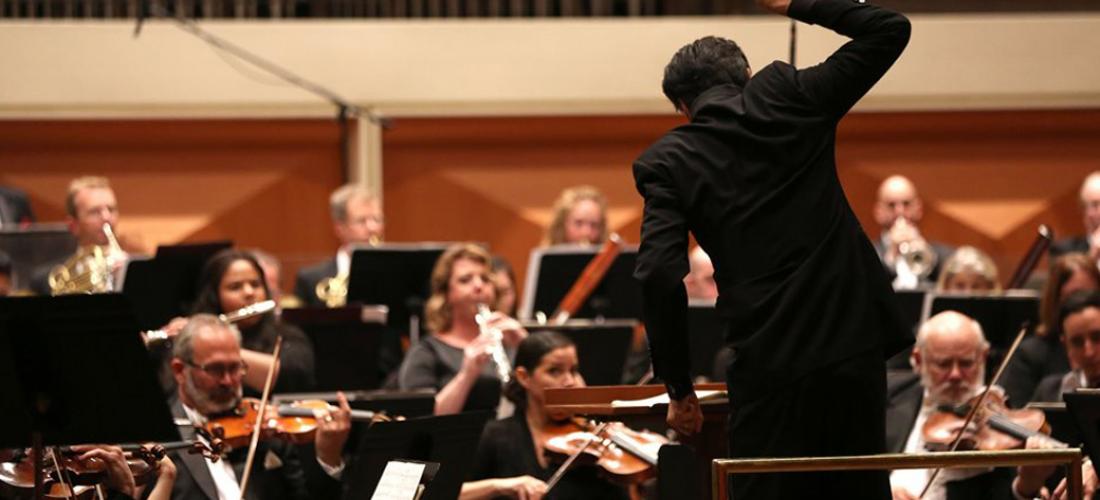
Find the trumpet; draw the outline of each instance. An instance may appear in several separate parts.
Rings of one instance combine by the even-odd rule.
[[[485,304],[477,304],[478,311],[475,318],[480,330],[480,334],[487,336],[491,339],[492,343],[490,347],[490,355],[496,367],[498,376],[502,383],[507,383],[510,379],[511,365],[503,345],[503,334],[499,329],[488,326],[488,322],[492,313],[491,309]]]
[[[52,295],[88,293],[104,293],[116,291],[114,272],[115,265],[126,257],[109,223],[103,223],[103,230],[108,242],[107,247],[93,245],[81,248],[64,263],[53,268],[48,275],[48,282]]]
[[[274,310],[276,306],[275,300],[265,300],[244,307],[240,309],[223,314],[219,314],[217,318],[226,323],[235,323],[245,319],[265,314]],[[152,344],[169,340],[170,336],[166,330],[160,329],[141,332],[147,346]]]

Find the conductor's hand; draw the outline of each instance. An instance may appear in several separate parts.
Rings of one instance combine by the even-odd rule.
[[[700,431],[703,423],[703,417],[699,401],[696,395],[693,393],[678,401],[674,400],[670,400],[666,422],[667,420],[668,425],[684,436],[690,436]]]
[[[756,0],[757,5],[763,9],[780,15],[786,15],[790,4],[790,0]]]

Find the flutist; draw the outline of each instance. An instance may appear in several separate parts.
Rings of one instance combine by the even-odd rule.
[[[507,375],[515,347],[528,334],[518,321],[500,312],[482,312],[479,319],[479,306],[496,305],[497,294],[490,278],[490,256],[482,247],[472,244],[457,244],[445,251],[436,263],[431,276],[431,295],[425,307],[425,317],[431,334],[410,349],[399,371],[399,384],[402,389],[432,388],[436,390],[435,411],[437,415],[457,413],[463,411],[496,409],[500,401],[502,384]]]

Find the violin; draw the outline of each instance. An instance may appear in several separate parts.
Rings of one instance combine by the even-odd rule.
[[[1050,428],[1046,421],[1044,411],[1033,409],[1012,410],[1007,408],[1003,394],[998,391],[990,391],[976,412],[972,425],[967,429],[963,429],[967,415],[978,401],[977,396],[962,405],[945,407],[929,416],[922,430],[927,449],[931,451],[947,451],[961,430],[963,435],[959,443],[959,449],[991,451],[1022,448],[1029,437],[1040,435],[1053,441],[1049,436]]]
[[[268,439],[272,438],[285,440],[295,444],[304,444],[313,442],[317,428],[314,410],[319,409],[335,410],[337,408],[322,400],[307,400],[280,405],[271,412],[267,413],[260,429],[261,438]],[[220,438],[230,449],[248,446],[257,421],[261,401],[254,398],[244,398],[237,408],[226,414],[212,418],[204,427],[207,432]],[[372,423],[391,420],[385,413],[360,410],[351,410],[351,421],[363,421]]]
[[[79,459],[81,452],[74,451],[71,447],[58,447],[50,450],[40,461],[44,474],[44,498],[86,500],[97,498],[97,487],[108,480],[108,464],[100,458]],[[138,487],[155,481],[159,462],[169,450],[188,448],[191,453],[201,453],[214,461],[221,455],[221,443],[213,439],[211,446],[199,441],[139,445],[135,444],[119,445],[127,456],[127,463]],[[10,461],[0,462],[0,498],[32,498],[34,490],[34,462],[31,454],[21,451],[13,455]]]
[[[597,427],[593,422],[580,418],[571,418],[544,430],[546,437],[543,447],[550,462],[565,462],[563,469],[573,463],[598,466],[611,480],[625,484],[636,484],[655,476],[659,448],[669,441],[664,437],[648,431],[635,431],[618,422],[603,424]],[[556,477],[565,471],[560,469]]]

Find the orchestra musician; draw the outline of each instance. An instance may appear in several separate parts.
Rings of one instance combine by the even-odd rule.
[[[425,318],[431,334],[409,349],[399,369],[398,384],[402,390],[425,388],[436,389],[435,414],[444,415],[467,411],[497,408],[501,398],[502,383],[497,367],[491,359],[493,350],[499,348],[489,334],[477,323],[478,305],[494,305],[498,298],[490,274],[490,255],[481,246],[467,243],[450,246],[440,257],[433,268],[430,281],[431,294],[425,305]],[[514,318],[495,310],[485,323],[485,330],[498,330],[502,336],[501,343],[506,351],[511,351],[528,333]]]
[[[198,425],[238,407],[242,397],[242,384],[253,367],[241,346],[241,334],[235,326],[226,324],[211,314],[193,315],[175,338],[171,366],[178,389],[170,404],[174,416]],[[291,499],[296,500],[339,498],[340,479],[345,465],[342,453],[350,428],[350,408],[341,394],[339,410],[318,410],[317,429],[313,445],[301,447],[276,439],[264,439],[259,442],[245,498],[269,500]],[[247,449],[232,450],[225,459],[216,462],[184,452],[171,452],[169,456],[176,463],[177,477],[172,493],[172,500],[224,500],[241,498],[240,479],[243,472]],[[194,439],[193,427],[183,425],[180,429],[182,439]]]
[[[553,205],[553,216],[542,242],[543,246],[567,244],[590,245],[600,245],[608,239],[607,199],[597,188],[587,185],[580,185],[563,190]]]
[[[483,431],[473,462],[470,480],[462,485],[460,500],[477,500],[493,498],[515,498],[533,500],[541,498],[599,499],[626,498],[624,489],[599,477],[594,467],[573,467],[547,496],[546,483],[558,467],[548,461],[544,451],[547,428],[566,419],[569,415],[555,415],[546,409],[544,393],[547,389],[583,387],[585,383],[579,372],[579,363],[575,345],[569,338],[556,332],[544,331],[533,333],[520,342],[516,352],[514,373],[504,392],[517,409],[512,416],[488,423]]]
[[[119,271],[129,257],[129,252],[148,253],[139,241],[118,233],[119,209],[115,194],[106,177],[86,176],[73,179],[70,183],[65,201],[68,228],[77,241],[77,251],[64,265],[70,277],[60,282],[72,282],[72,286],[64,287],[55,278],[55,286],[49,283],[47,272],[37,272],[31,289],[37,294],[44,295],[64,293],[100,293],[113,290],[116,285]],[[109,274],[110,282],[90,283],[86,277],[93,265],[107,265],[103,271]],[[92,264],[91,257],[98,250],[102,255],[102,261]],[[109,226],[116,239],[115,245],[104,229],[105,225]],[[56,268],[43,270],[56,275]]]
[[[243,378],[243,382],[252,395],[258,395],[274,362],[272,355],[277,337],[281,336],[283,340],[278,371],[274,387],[281,392],[304,392],[312,389],[314,384],[314,356],[312,344],[300,329],[281,320],[272,312],[244,319],[237,323],[241,336],[241,355],[250,368]],[[271,298],[262,268],[252,253],[227,248],[212,256],[205,264],[200,273],[198,293],[193,309],[193,313],[224,314]]]
[[[510,263],[503,256],[493,255],[491,262],[491,276],[497,295],[497,302],[494,309],[506,315],[515,317],[517,305],[517,288],[515,273]]]
[[[1100,291],[1088,291],[1076,293],[1066,298],[1059,310],[1060,329],[1058,335],[1063,344],[1070,368],[1067,372],[1049,375],[1040,382],[1031,400],[1044,402],[1061,401],[1061,394],[1080,388],[1100,388]]]
[[[0,228],[7,230],[9,229],[26,227],[35,222],[35,216],[32,209],[25,192],[17,188],[6,186],[0,186]]]
[[[951,254],[942,264],[939,278],[936,284],[936,290],[940,292],[972,294],[981,293],[999,293],[1001,289],[997,267],[993,261],[987,254],[972,246],[961,246]]]
[[[343,277],[346,288],[346,278],[350,270],[352,246],[357,245],[377,245],[383,241],[385,225],[381,200],[364,186],[359,184],[347,184],[335,190],[330,196],[329,205],[334,232],[341,244],[333,258],[299,270],[296,277],[294,292],[296,297],[308,306],[323,307],[327,305],[324,298],[320,297],[317,290],[318,284],[327,279]]]
[[[980,325],[972,319],[956,311],[945,311],[934,316],[921,325],[911,355],[912,373],[892,373],[889,378],[886,428],[887,451],[898,453],[921,453],[926,451],[923,430],[928,417],[944,405],[954,406],[963,404],[982,392],[989,347]],[[1032,498],[1050,472],[1044,468],[1024,467],[1016,475],[1012,469],[943,469],[924,498],[929,500],[988,498]],[[927,469],[903,469],[892,471],[890,478],[894,500],[917,499],[932,473]],[[1045,444],[1032,438],[1026,447],[1037,448]],[[1002,495],[990,495],[999,491]]]
[[[874,217],[880,228],[880,237],[874,241],[875,247],[885,267],[895,281],[895,289],[911,289],[937,280],[943,265],[952,252],[951,248],[939,243],[928,241],[921,235],[919,227],[923,214],[923,203],[913,182],[902,175],[892,175],[883,181],[878,188],[874,211]],[[922,252],[930,252],[925,269],[912,269],[912,260],[906,255],[917,255]]]
[[[645,200],[641,240],[635,275],[642,284],[643,312],[656,376],[664,381],[670,397],[668,423],[680,433],[699,432],[703,417],[690,378],[685,287],[689,230],[712,259],[719,291],[717,311],[727,322],[728,341],[737,351],[726,372],[730,400],[729,450],[734,458],[876,454],[884,450],[885,360],[912,341],[893,302],[889,278],[849,205],[837,176],[833,152],[838,122],[899,57],[909,39],[910,25],[905,16],[865,3],[843,0],[757,0],[761,8],[833,30],[852,39],[822,63],[802,70],[778,61],[752,75],[743,52],[732,40],[705,37],[681,48],[666,67],[662,88],[672,104],[692,122],[668,132],[633,163],[636,187]],[[890,492],[885,471],[796,474],[739,474],[730,478],[734,498],[885,498]]]
[[[1069,362],[1064,345],[1060,337],[1059,309],[1066,298],[1079,292],[1100,290],[1100,271],[1086,254],[1069,252],[1054,259],[1041,295],[1039,315],[1040,322],[1034,333],[1023,340],[1005,370],[1002,380],[1011,405],[1021,406],[1030,401],[1041,381],[1048,376],[1064,374],[1070,370]]]
[[[1055,257],[1073,252],[1086,254],[1094,263],[1100,261],[1100,171],[1096,171],[1089,174],[1083,182],[1079,192],[1079,197],[1085,234],[1067,238],[1054,242],[1050,248],[1050,256]]]

